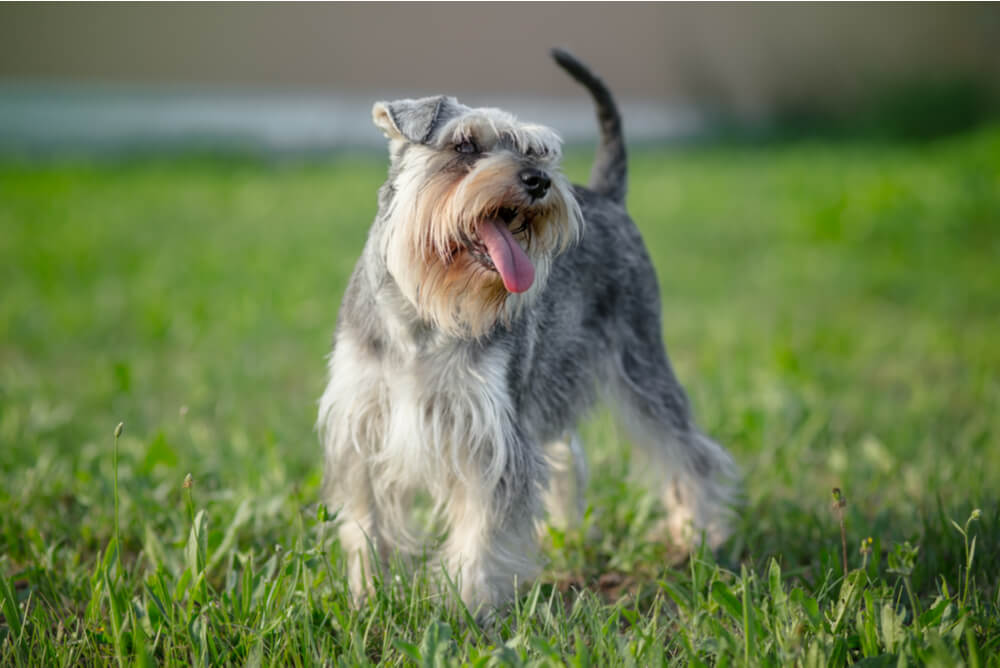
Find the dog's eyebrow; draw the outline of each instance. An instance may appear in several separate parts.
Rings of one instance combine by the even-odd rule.
[[[467,140],[472,140],[479,143],[479,136],[472,125],[464,123],[457,123],[455,127],[449,132],[443,133],[442,144],[444,145],[458,143]]]

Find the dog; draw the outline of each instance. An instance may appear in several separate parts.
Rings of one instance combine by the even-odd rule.
[[[566,490],[583,489],[585,469],[575,427],[603,393],[615,403],[632,438],[648,455],[668,517],[669,540],[688,551],[703,541],[716,548],[726,537],[732,512],[736,467],[726,451],[696,428],[687,398],[669,363],[661,333],[661,302],[656,274],[637,228],[625,210],[626,151],[619,111],[606,85],[570,53],[556,49],[553,59],[592,95],[600,127],[599,144],[588,187],[572,186],[559,169],[562,142],[554,131],[491,108],[470,108],[446,95],[375,103],[372,121],[389,139],[389,176],[378,192],[378,212],[341,304],[329,364],[329,381],[319,403],[318,431],[326,454],[322,501],[338,513],[340,543],[348,562],[348,582],[355,601],[365,600],[392,554],[419,554],[424,539],[410,527],[414,494],[426,493],[446,528],[440,547],[441,563],[470,611],[482,615],[503,605],[538,574],[538,528],[547,504],[552,518],[579,517],[581,500]]]

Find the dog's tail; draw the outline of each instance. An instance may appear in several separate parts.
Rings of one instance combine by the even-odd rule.
[[[589,188],[619,203],[624,203],[627,184],[627,170],[626,151],[620,114],[611,93],[602,80],[585,65],[564,49],[555,48],[550,52],[556,62],[574,79],[589,91],[595,103],[600,130],[600,139],[591,173]]]

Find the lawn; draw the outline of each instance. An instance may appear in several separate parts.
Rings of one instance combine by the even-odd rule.
[[[676,569],[665,565],[664,548],[645,538],[659,511],[630,470],[627,445],[610,417],[599,411],[583,431],[592,469],[585,526],[545,537],[543,576],[496,626],[480,630],[426,585],[427,571],[397,572],[361,610],[349,606],[336,534],[316,504],[322,466],[313,422],[340,295],[365,238],[386,160],[373,154],[304,161],[185,157],[0,164],[0,665],[92,664],[309,665],[318,663],[624,665],[743,663],[820,665],[921,663],[1000,666],[1000,126],[930,143],[819,142],[636,150],[628,204],[651,249],[663,291],[666,342],[704,430],[729,447],[743,469],[745,496],[734,536],[717,555],[702,553]],[[579,181],[589,170],[589,155],[571,151],[566,170]],[[846,534],[847,575],[842,566],[841,516]],[[833,509],[834,487],[847,505]]]

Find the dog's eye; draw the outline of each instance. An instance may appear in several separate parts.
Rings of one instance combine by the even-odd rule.
[[[472,154],[479,153],[479,149],[477,145],[471,140],[465,140],[455,146],[456,152],[466,154]]]

